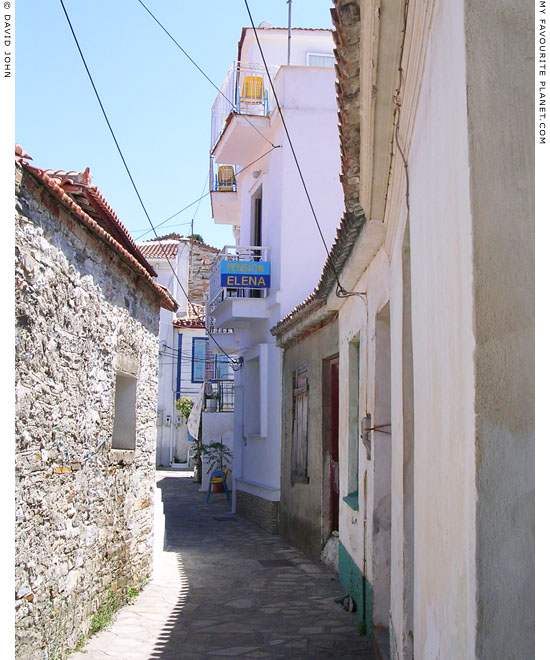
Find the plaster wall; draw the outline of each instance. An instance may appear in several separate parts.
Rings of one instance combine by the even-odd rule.
[[[203,444],[207,445],[212,443],[222,441],[233,453],[233,412],[222,413],[218,412],[202,412],[202,436]],[[204,459],[203,463],[201,491],[207,491],[210,478],[208,471],[209,466]],[[233,462],[231,458],[227,466],[230,470],[226,481],[230,491],[232,487],[232,468]]]
[[[472,222],[470,204],[464,27],[463,6],[459,3],[438,3],[435,8],[422,87],[409,156],[412,313],[412,336],[414,355],[414,401],[415,473],[423,477],[415,481],[414,498],[415,521],[414,528],[415,561],[414,580],[414,656],[424,658],[475,658],[476,596],[475,551],[475,459],[474,362],[472,254]]]
[[[330,533],[327,507],[331,504],[324,497],[329,487],[327,462],[328,442],[327,431],[323,424],[323,387],[329,384],[323,382],[323,360],[338,354],[338,322],[333,322],[317,332],[307,337],[291,348],[284,350],[282,384],[283,392],[282,409],[280,534],[308,554],[315,561],[319,561],[322,548]],[[309,388],[308,397],[308,464],[307,469],[308,483],[292,482],[291,476],[293,422],[293,376],[296,369],[306,363]]]
[[[320,53],[332,56],[334,46],[331,32],[327,30],[320,31],[306,30],[291,30],[291,56],[290,65],[295,66],[307,66],[307,53]],[[257,32],[266,61],[270,65],[276,65],[287,64],[288,40],[288,31],[284,29],[258,29]],[[263,63],[255,38],[253,30],[248,29],[241,51],[241,62]]]
[[[535,4],[527,1],[477,1],[465,3],[468,142],[470,173],[470,195],[473,224],[473,261],[474,329],[476,340],[475,369],[475,433],[477,504],[476,517],[477,621],[475,654],[477,658],[534,658],[534,477],[535,455],[534,428],[534,205],[535,75],[533,33]]]
[[[235,451],[237,488],[245,492],[274,502],[280,498],[281,440],[281,371],[282,355],[269,331],[282,317],[311,293],[317,283],[325,252],[317,231],[279,118],[272,119],[272,141],[282,146],[257,163],[257,178],[250,172],[240,178],[240,244],[253,245],[253,201],[261,189],[262,203],[262,245],[270,247],[271,275],[271,288],[265,304],[269,318],[243,323],[246,327],[238,328],[240,354],[245,360],[245,368],[236,373],[236,385],[240,388],[235,399]],[[333,70],[314,67],[293,69],[284,66],[280,71],[276,82],[292,139],[305,176],[309,173],[308,184],[327,239],[331,241],[343,210],[343,196],[336,173],[339,168],[339,152]],[[260,371],[250,382],[258,383],[257,387],[247,386],[246,362],[250,360],[251,369]],[[318,165],[321,160],[323,164],[320,174]]]

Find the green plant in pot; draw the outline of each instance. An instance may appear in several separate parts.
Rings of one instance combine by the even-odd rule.
[[[207,461],[209,465],[207,473],[209,474],[216,469],[225,472],[231,462],[232,454],[231,450],[220,440],[203,446],[203,454],[205,461]],[[223,491],[223,485],[220,483],[213,482],[213,492],[219,492]]]

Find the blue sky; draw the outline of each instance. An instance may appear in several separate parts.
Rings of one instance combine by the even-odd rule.
[[[210,137],[210,109],[217,93],[162,31],[137,0],[63,0],[123,154],[155,226],[201,196],[208,176]],[[40,168],[83,171],[89,165],[94,183],[135,238],[150,228],[108,129],[81,60],[59,1],[45,2],[18,2],[16,9],[16,109],[15,138],[33,158],[32,164]],[[150,10],[218,86],[236,55],[242,27],[250,27],[244,0],[210,0],[206,2],[143,0]],[[207,243],[219,247],[234,243],[230,227],[214,225],[208,196],[185,212],[158,229],[159,234],[175,231],[187,235],[195,214],[195,232],[200,233]],[[329,0],[292,0],[292,23],[294,27],[332,28]],[[288,6],[285,0],[248,0],[256,26],[265,19],[278,28],[287,26]]]

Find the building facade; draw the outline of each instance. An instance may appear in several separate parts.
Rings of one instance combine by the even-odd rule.
[[[231,67],[212,110],[212,158],[211,197],[214,221],[233,225],[237,245],[224,248],[212,270],[207,319],[219,345],[241,366],[235,373],[235,395],[233,493],[233,509],[271,532],[278,531],[280,488],[281,435],[280,404],[281,354],[269,329],[314,289],[325,252],[315,224],[269,80],[269,73],[324,236],[331,242],[344,205],[338,177],[338,141],[331,31],[293,29],[290,61],[287,65],[288,32],[263,23],[256,29],[268,67],[264,67],[253,29],[243,28],[236,61]],[[211,341],[213,351],[220,349]]]
[[[353,596],[362,629],[393,658],[533,658],[534,652],[534,146],[531,51],[533,8],[529,4],[408,2],[376,4],[363,0],[336,0],[334,14],[343,179],[346,210],[316,293],[272,329],[280,342],[290,341],[295,327],[303,333],[317,321],[320,306],[338,314],[339,354],[339,574],[345,591]],[[289,396],[290,380],[285,379],[283,397]],[[312,358],[312,350],[303,353],[304,362]]]
[[[61,657],[87,634],[94,614],[103,607],[124,603],[132,588],[139,589],[151,574],[152,565],[157,379],[157,341],[160,307],[175,311],[178,306],[168,291],[154,282],[154,273],[96,187],[91,185],[90,173],[44,171],[30,166],[26,155],[19,147],[16,152],[16,452],[16,563],[15,567],[16,613],[16,655],[23,660]]]
[[[191,442],[188,436],[186,419],[174,405],[179,398],[195,399],[203,382],[210,381],[220,393],[219,408],[227,412],[232,409],[232,371],[228,366],[226,356],[217,356],[211,351],[205,329],[205,307],[209,285],[209,272],[219,250],[200,241],[176,234],[171,234],[138,243],[140,249],[157,273],[156,281],[166,287],[178,302],[179,307],[176,313],[161,309],[159,340],[159,394],[157,412],[157,443],[156,460],[157,466],[174,467],[188,465],[188,452]]]

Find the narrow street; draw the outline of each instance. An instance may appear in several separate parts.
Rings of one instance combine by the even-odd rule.
[[[355,614],[347,613],[333,600],[343,595],[337,576],[324,567],[315,565],[298,550],[231,513],[230,506],[223,494],[213,494],[208,505],[189,471],[157,471],[156,534],[154,578],[133,603],[120,611],[113,624],[93,637],[83,649],[70,657],[76,660],[105,660],[112,657],[121,660],[198,660],[202,658],[297,658],[353,660],[371,657],[365,638],[359,635]],[[161,542],[165,523],[164,548]]]

